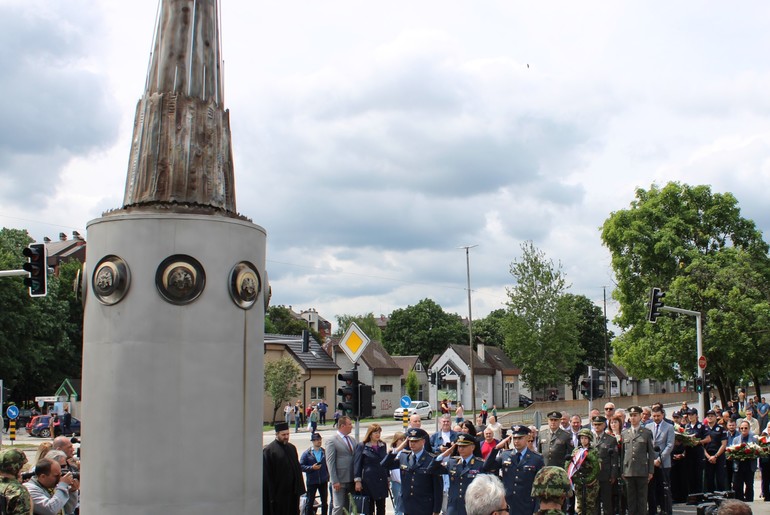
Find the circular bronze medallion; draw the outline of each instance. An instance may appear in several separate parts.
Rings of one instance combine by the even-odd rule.
[[[156,286],[162,297],[172,304],[182,305],[192,302],[201,294],[205,286],[205,272],[200,263],[192,257],[187,255],[176,255],[166,258],[159,266],[156,273]]]
[[[251,262],[243,261],[236,264],[231,271],[230,275],[229,288],[230,294],[234,302],[243,309],[249,309],[254,305],[261,290],[261,282],[259,274],[255,267]]]
[[[125,260],[113,255],[108,255],[101,259],[96,265],[92,279],[92,289],[98,301],[106,305],[113,305],[119,302],[125,295],[129,289],[130,281],[130,272]]]

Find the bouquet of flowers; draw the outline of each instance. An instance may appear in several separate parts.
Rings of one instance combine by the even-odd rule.
[[[758,439],[761,450],[761,457],[766,458],[770,457],[770,436],[767,434],[762,434]]]
[[[679,425],[680,424],[675,424],[674,428],[675,436],[675,442],[686,447],[694,447],[701,441],[693,435],[687,434],[685,428]]]
[[[735,461],[744,461],[757,459],[759,457],[763,454],[763,450],[760,445],[753,443],[743,443],[726,447],[726,457]]]

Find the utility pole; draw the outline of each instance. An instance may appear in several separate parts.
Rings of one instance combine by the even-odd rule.
[[[604,322],[604,332],[605,354],[605,383],[608,394],[607,396],[610,400],[612,397],[612,388],[610,380],[609,365],[609,349],[607,329],[607,313],[606,290],[606,286],[603,286],[603,300]]]
[[[479,246],[477,245],[469,245],[460,247],[465,249],[466,255],[467,285],[468,309],[469,352],[470,382],[472,420],[475,422],[476,395],[475,390],[474,367],[474,350],[473,343],[472,320],[471,295],[469,257],[469,249]]]

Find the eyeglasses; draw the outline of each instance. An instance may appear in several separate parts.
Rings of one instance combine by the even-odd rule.
[[[605,407],[604,410],[607,411],[615,410],[615,408],[613,407]]]

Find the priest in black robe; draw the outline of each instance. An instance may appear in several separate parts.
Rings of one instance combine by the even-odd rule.
[[[299,498],[306,491],[303,480],[296,447],[289,442],[290,431],[287,423],[282,422],[275,425],[276,436],[274,441],[264,447],[263,452],[264,467],[263,472],[263,499],[267,515],[299,515]]]

